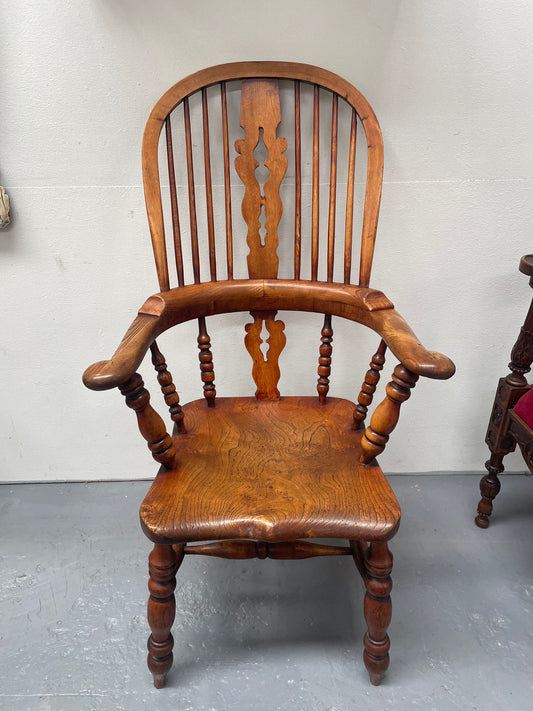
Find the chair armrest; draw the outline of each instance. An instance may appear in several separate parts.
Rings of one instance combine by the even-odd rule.
[[[157,329],[161,326],[159,318],[150,315],[139,313],[131,325],[111,359],[97,362],[87,368],[83,375],[83,383],[91,390],[107,390],[118,386],[127,381],[136,371],[153,341],[161,331]]]
[[[420,342],[407,323],[395,309],[371,313],[366,324],[382,336],[390,350],[404,366],[417,375],[434,379],[449,379],[455,372],[455,366],[451,359],[439,352],[427,350]]]
[[[425,349],[385,295],[377,290],[342,284],[318,282],[268,279],[223,281],[184,286],[154,295],[146,301],[112,358],[92,365],[84,372],[83,381],[87,387],[94,390],[106,390],[120,385],[132,376],[142,361],[151,344],[162,332],[175,325],[195,318],[224,313],[243,311],[288,310],[316,312],[335,315],[361,323],[373,329],[383,338],[394,355],[410,370],[418,375],[445,380],[453,375],[455,368],[451,360],[445,356]]]

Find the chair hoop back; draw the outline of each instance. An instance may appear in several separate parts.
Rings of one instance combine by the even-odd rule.
[[[231,211],[240,197],[242,215],[248,229],[247,276],[251,278],[277,278],[279,252],[288,253],[286,224],[282,234],[280,223],[283,211],[293,217],[292,266],[290,278],[352,283],[352,239],[354,223],[359,215],[362,231],[358,285],[369,285],[380,201],[383,166],[383,145],[378,121],[366,99],[353,85],[331,72],[308,65],[285,62],[240,62],[216,66],[192,74],[169,89],[154,106],[145,128],[142,153],[145,199],[160,288],[162,292],[171,289],[169,262],[173,251],[178,285],[234,278],[241,252],[240,225]],[[358,126],[362,126],[366,143],[366,175],[363,208],[358,215],[355,209],[356,177],[355,164]],[[164,161],[168,168],[168,199],[164,199],[160,165]],[[312,144],[306,152],[301,125],[311,122]],[[336,240],[338,213],[344,220],[344,241]],[[343,211],[336,192],[345,181],[346,195]],[[240,98],[240,121],[232,121],[236,102]],[[173,245],[167,244],[165,223],[173,236]],[[320,165],[328,147],[329,157],[323,171]],[[237,136],[234,153],[230,146],[230,136]],[[307,182],[305,172],[308,165],[312,174]],[[203,173],[203,180],[197,183],[194,176]],[[161,136],[167,144],[164,150],[160,145]],[[329,182],[327,194],[320,187]],[[198,237],[205,232],[207,239],[202,242]],[[193,274],[185,274],[190,262]],[[175,159],[180,149],[184,160]],[[176,131],[175,118],[182,124]],[[238,134],[238,122],[245,133]],[[343,160],[341,177],[339,155]],[[332,128],[325,136],[324,127]],[[178,173],[183,166],[183,179]]]

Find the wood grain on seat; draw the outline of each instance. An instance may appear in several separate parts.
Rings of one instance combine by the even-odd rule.
[[[354,405],[347,400],[331,398],[322,406],[315,397],[287,397],[277,401],[258,401],[253,398],[219,398],[215,408],[208,408],[203,400],[198,400],[183,406],[188,434],[173,436],[177,455],[175,469],[159,473],[141,508],[141,520],[148,537],[157,542],[197,541],[230,538],[248,538],[273,541],[313,537],[336,537],[368,540],[383,540],[393,535],[400,521],[400,507],[378,464],[364,466],[359,463],[361,433],[351,429]]]

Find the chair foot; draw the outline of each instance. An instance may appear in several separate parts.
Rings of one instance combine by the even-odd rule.
[[[155,688],[163,688],[166,683],[166,677],[173,663],[173,656],[172,651],[174,644],[171,630],[175,615],[175,602],[174,591],[176,584],[176,573],[183,559],[184,551],[184,546],[177,551],[170,545],[155,544],[154,548],[149,557],[149,581],[148,585],[150,593],[148,604],[148,621],[152,633],[148,640],[148,650],[147,665],[153,676]]]
[[[369,673],[369,675],[370,681],[373,686],[379,686],[384,678],[384,674],[377,674]]]
[[[503,457],[498,455],[492,454],[490,460],[484,464],[488,472],[481,480],[480,485],[480,490],[482,497],[478,505],[477,514],[475,522],[478,527],[485,529],[489,527],[490,523],[489,517],[493,510],[493,501],[499,492],[502,486],[497,475],[504,471],[504,467],[502,463]]]
[[[166,673],[164,674],[153,674],[153,683],[155,688],[160,689],[165,687],[166,685],[166,678],[167,674]]]
[[[478,514],[475,518],[475,523],[479,528],[486,529],[489,527],[490,523],[490,519],[489,519],[487,514],[478,513]]]
[[[380,684],[389,665],[389,656],[390,640],[387,634],[387,630],[391,620],[392,612],[392,606],[390,596],[392,585],[391,575],[393,559],[386,542],[374,542],[369,545],[365,555],[365,578],[366,592],[364,606],[364,613],[368,628],[364,638],[364,661],[372,684],[376,686]]]

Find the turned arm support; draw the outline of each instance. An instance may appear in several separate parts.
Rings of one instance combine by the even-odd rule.
[[[411,389],[415,386],[419,376],[412,372],[400,363],[395,367],[391,382],[386,385],[386,398],[376,407],[369,424],[361,439],[361,448],[362,452],[360,460],[363,464],[369,464],[384,450],[390,435],[396,426],[399,419],[401,405],[410,397]]]
[[[93,364],[85,371],[83,380],[87,387],[94,390],[104,390],[119,386],[133,376],[155,338],[170,327],[189,320],[216,314],[243,311],[286,310],[307,311],[335,315],[366,325],[378,333],[384,340],[390,350],[405,367],[416,375],[439,379],[447,379],[453,375],[455,368],[451,360],[445,356],[425,349],[386,296],[381,291],[349,285],[305,281],[256,279],[227,281],[184,286],[152,296],[145,302],[112,359]]]
[[[136,413],[139,430],[146,441],[154,459],[168,469],[173,467],[176,454],[174,445],[161,417],[150,405],[150,396],[140,375],[136,373],[120,386],[120,391],[125,398],[126,404]]]

